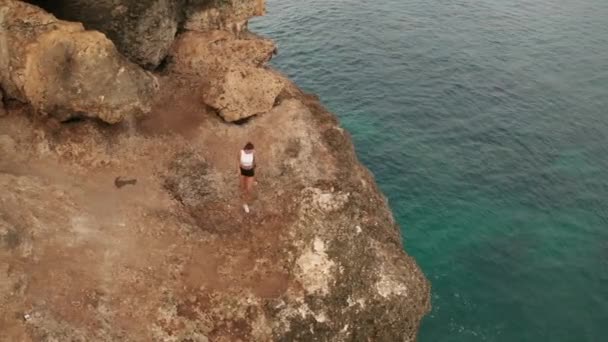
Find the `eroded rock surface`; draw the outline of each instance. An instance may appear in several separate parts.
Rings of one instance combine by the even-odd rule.
[[[270,111],[273,107],[277,97],[283,91],[285,84],[284,79],[274,71],[262,67],[272,56],[277,48],[270,40],[239,37],[230,32],[213,30],[205,33],[189,32],[182,34],[176,41],[171,51],[171,70],[178,73],[191,74],[199,76],[205,80],[203,87],[199,90],[204,103],[215,109],[226,121],[232,122]]]
[[[212,77],[217,70],[226,70],[230,65],[243,64],[250,66],[260,67],[270,60],[276,49],[275,43],[268,39],[264,39],[249,35],[242,37],[237,37],[232,32],[218,30],[203,32],[195,32],[191,31],[181,34],[174,43],[170,53],[171,67],[174,72],[199,75],[203,77]]]
[[[127,116],[144,114],[149,111],[152,99],[157,89],[156,79],[119,54],[112,42],[99,32],[84,30],[82,24],[62,21],[34,6],[19,1],[5,0],[0,5],[0,86],[4,89],[6,97],[29,103],[39,112],[53,115],[61,120],[65,120],[75,116],[95,117],[109,123],[118,123]]]
[[[149,102],[152,111],[128,127],[104,125],[91,121],[62,124],[33,115],[41,109],[36,106],[10,104],[7,116],[0,116],[0,244],[0,341],[414,341],[421,320],[430,308],[430,285],[413,259],[404,252],[398,227],[371,174],[358,162],[350,138],[314,96],[306,95],[282,76],[262,67],[274,51],[274,44],[247,35],[215,30],[183,33],[171,50],[172,61],[165,72],[157,75],[161,91]],[[88,34],[80,25],[39,18],[33,8],[25,7],[33,16],[11,18],[20,30],[25,24],[35,52],[41,39],[48,47],[79,46],[55,38],[54,31]],[[254,142],[257,152],[256,188],[249,215],[242,210],[236,161],[238,151],[248,141]],[[23,74],[2,70],[13,98],[29,100],[14,76]],[[119,188],[114,185],[116,177],[138,180],[135,184]],[[239,125],[226,123],[243,115],[262,113]],[[223,119],[203,105],[203,101],[218,110]],[[14,56],[27,55],[25,47]],[[40,28],[30,23],[45,22]]]
[[[283,80],[271,72],[263,69],[253,67],[233,65],[207,88],[203,92],[203,96],[205,103],[216,109],[225,120],[230,122],[240,120],[258,114],[267,112],[273,108],[275,100],[282,90],[284,86]]]
[[[255,0],[213,1],[172,1],[168,0],[118,1],[61,0],[57,1],[33,1],[63,18],[85,22],[85,27],[103,32],[117,44],[119,50],[133,61],[147,68],[155,68],[171,52],[167,64],[171,64],[174,72],[195,74],[207,80],[199,91],[201,102],[213,108],[227,121],[236,121],[271,110],[277,97],[282,92],[284,83],[281,77],[263,67],[276,51],[276,47],[272,41],[258,38],[246,31],[246,21],[250,16],[264,14],[264,2]],[[112,59],[94,49],[101,49],[102,45],[83,51],[91,51],[86,58],[92,63],[112,64]],[[89,73],[86,78],[98,84],[99,79],[95,73],[113,74],[111,69],[82,68],[81,73]],[[76,103],[87,97],[79,95],[67,97],[60,93],[55,97],[63,99],[70,103]],[[140,84],[117,91],[125,96],[132,96],[133,89],[142,89]],[[179,24],[183,21],[185,29],[197,31],[185,31],[174,41]],[[74,42],[65,49],[82,51],[85,43],[74,47]],[[146,106],[150,98],[145,98],[140,101],[132,101],[140,106]],[[72,88],[79,92],[84,91],[73,84],[66,84]],[[102,95],[97,90],[94,99],[102,99]],[[109,122],[116,122],[121,118],[110,118]],[[130,75],[136,80],[138,75]],[[56,94],[50,91],[45,94]]]
[[[185,0],[41,0],[29,1],[39,5],[64,20],[82,22],[87,29],[103,32],[115,43],[121,53],[125,55],[132,61],[145,67],[152,68],[156,67],[165,56],[176,34]]]
[[[183,26],[186,30],[199,31],[205,32],[205,31],[222,29],[238,33],[246,28],[246,24],[248,19],[255,16],[260,16],[265,14],[265,0],[187,0],[185,20]]]
[[[265,14],[264,0],[31,0],[30,2],[40,6],[64,20],[82,22],[87,29],[103,32],[114,42],[120,51],[132,61],[148,69],[155,69],[165,57],[179,29],[203,31],[222,29],[238,33],[246,29],[246,22],[250,17]]]
[[[0,262],[0,302],[2,306],[0,339],[37,341],[46,338],[59,340],[206,341],[362,341],[414,341],[420,320],[429,308],[429,285],[414,261],[403,252],[400,235],[385,201],[368,172],[357,163],[350,140],[333,118],[312,98],[296,92],[288,94],[277,107],[243,125],[230,125],[200,108],[191,83],[161,94],[151,115],[138,125],[147,127],[145,134],[98,126],[93,121],[57,127],[36,123],[35,119],[15,112],[0,119],[0,146],[4,156],[0,169]],[[235,164],[236,152],[249,139],[257,145],[260,168],[251,215],[242,212]],[[160,123],[194,113],[201,116],[168,134]],[[118,189],[113,185],[116,175],[138,179],[137,185]],[[161,105],[178,101],[183,107],[170,111]],[[173,82],[172,75],[163,77],[162,82]]]

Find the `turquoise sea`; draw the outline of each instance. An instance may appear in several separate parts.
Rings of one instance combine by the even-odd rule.
[[[326,106],[340,117],[343,125],[351,132],[361,160],[373,171],[402,229],[407,251],[415,257],[433,285],[433,310],[425,319],[419,336],[420,342],[451,341],[598,341],[608,341],[608,0],[307,0],[268,0],[268,16],[251,21],[251,29],[276,40],[280,51],[272,63],[308,91],[318,94]]]

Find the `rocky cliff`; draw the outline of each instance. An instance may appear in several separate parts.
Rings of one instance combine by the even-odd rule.
[[[0,0],[0,215],[0,340],[17,341],[414,341],[421,319],[430,308],[429,284],[413,259],[404,253],[399,230],[370,173],[357,161],[349,136],[313,96],[304,93],[282,75],[264,66],[276,50],[273,42],[248,33],[246,19],[264,13],[263,0],[30,1],[47,10],[18,1]],[[241,210],[235,154],[249,139],[256,145],[259,165],[255,197],[250,215]]]

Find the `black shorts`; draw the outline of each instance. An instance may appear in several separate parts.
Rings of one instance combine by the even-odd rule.
[[[242,176],[249,177],[254,177],[254,168],[248,169],[243,169],[242,167],[240,168],[241,174]]]

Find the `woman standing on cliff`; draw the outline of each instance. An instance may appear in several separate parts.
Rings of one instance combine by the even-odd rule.
[[[243,207],[246,213],[249,213],[249,208],[248,203],[250,199],[254,182],[255,169],[256,165],[254,153],[254,146],[251,142],[247,142],[243,149],[240,151],[238,159],[238,164],[240,175],[240,183],[244,202]]]

